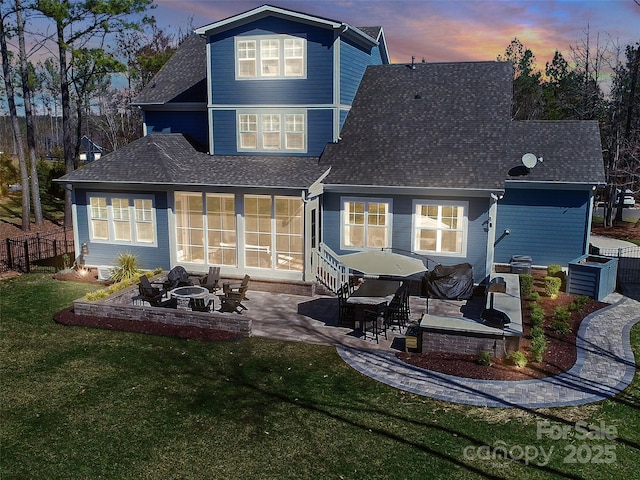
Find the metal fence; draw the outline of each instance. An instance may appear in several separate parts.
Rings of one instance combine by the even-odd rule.
[[[55,270],[64,268],[64,255],[69,255],[69,263],[73,263],[74,257],[73,229],[60,228],[47,232],[41,232],[7,239],[0,241],[0,273],[12,270],[28,273],[35,268],[44,267]]]
[[[618,269],[617,278],[619,284],[640,284],[640,246],[629,246],[631,247],[607,249],[603,248],[597,249],[597,254],[608,257],[618,258]]]

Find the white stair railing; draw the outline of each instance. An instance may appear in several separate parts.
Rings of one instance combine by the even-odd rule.
[[[341,285],[348,281],[348,269],[338,260],[338,256],[334,251],[321,242],[314,254],[314,266],[316,279],[332,291],[337,292]]]

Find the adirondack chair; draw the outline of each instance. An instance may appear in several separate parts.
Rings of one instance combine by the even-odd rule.
[[[132,299],[133,303],[141,302],[148,302],[151,306],[160,307],[177,308],[177,303],[176,299],[165,299],[166,289],[153,286],[162,284],[155,282],[150,282],[147,276],[141,275],[138,286],[140,294]]]
[[[218,284],[220,279],[220,266],[213,266],[209,268],[208,274],[200,278],[200,286],[204,287],[208,289],[210,293],[214,293],[217,288],[218,288]]]
[[[204,298],[191,298],[189,302],[189,306],[192,311],[203,312],[211,312],[213,305],[213,299],[208,300],[206,303]]]
[[[223,294],[219,296],[221,303],[220,311],[225,312],[232,312],[241,313],[242,310],[247,310],[247,307],[242,304],[242,300],[249,300],[246,296],[250,279],[250,275],[245,275],[241,284],[235,285],[228,283],[223,283]]]

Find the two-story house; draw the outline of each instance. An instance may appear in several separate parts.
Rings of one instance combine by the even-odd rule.
[[[206,271],[210,265],[221,265],[223,275],[243,275],[286,282],[315,282],[318,264],[326,257],[375,247],[420,254],[442,264],[472,263],[477,281],[484,279],[496,262],[508,262],[512,254],[532,255],[534,264],[565,263],[587,251],[594,187],[604,181],[598,126],[596,122],[514,122],[510,119],[513,71],[509,63],[493,62],[391,65],[382,27],[354,27],[346,23],[266,5],[195,30],[135,101],[144,113],[144,137],[60,179],[73,190],[75,244],[88,243],[87,265],[112,265],[123,250],[135,254],[145,268],[182,266],[192,271]]]

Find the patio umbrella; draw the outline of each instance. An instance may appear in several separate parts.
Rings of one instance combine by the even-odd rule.
[[[427,269],[422,260],[415,258],[387,251],[377,250],[368,250],[339,256],[338,260],[347,267],[367,275],[406,277],[427,271]]]

